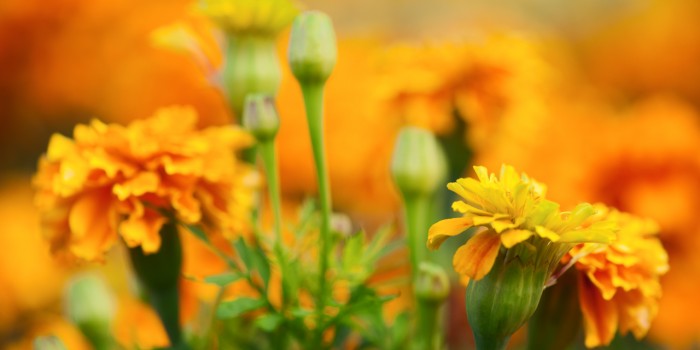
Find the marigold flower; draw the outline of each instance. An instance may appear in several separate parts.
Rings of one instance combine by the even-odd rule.
[[[97,260],[114,244],[118,232],[130,248],[140,246],[146,254],[158,251],[161,241],[159,230],[170,217],[187,224],[201,224],[211,233],[221,233],[229,237],[247,232],[248,211],[251,206],[255,176],[251,169],[235,161],[234,152],[250,144],[253,139],[241,129],[231,126],[209,128],[199,131],[195,129],[197,116],[193,109],[184,106],[158,110],[152,118],[132,122],[126,127],[115,124],[105,124],[96,120],[87,125],[76,125],[72,139],[56,134],[51,137],[47,153],[40,159],[39,170],[34,179],[34,185],[37,190],[36,203],[41,212],[43,228],[54,252],[64,251],[75,257],[87,260]]]
[[[269,35],[275,35],[291,23],[300,10],[294,1],[284,0],[200,0],[197,7],[200,12],[208,17],[224,30],[233,33],[253,33]]]
[[[448,184],[448,188],[464,199],[453,202],[452,209],[463,214],[461,218],[446,219],[438,222],[430,228],[428,236],[428,247],[435,250],[448,238],[459,234],[471,227],[483,228],[467,241],[455,254],[453,262],[456,271],[461,275],[477,280],[487,275],[491,269],[502,246],[508,249],[535,237],[527,243],[535,250],[539,247],[546,250],[535,253],[544,256],[535,260],[548,263],[547,268],[551,271],[561,258],[575,243],[590,242],[606,243],[614,237],[614,228],[609,221],[601,221],[584,226],[585,220],[596,214],[596,210],[588,203],[580,204],[572,212],[560,212],[558,204],[545,199],[546,187],[523,174],[519,175],[512,166],[503,165],[499,177],[494,174],[490,175],[485,167],[474,166],[479,181],[469,178],[463,178]],[[559,256],[555,260],[549,259],[550,252],[552,257]],[[563,243],[551,246],[550,242]]]
[[[571,250],[567,258],[574,258],[583,255],[576,263],[576,267],[581,273],[579,277],[579,297],[584,317],[585,343],[587,347],[595,347],[610,344],[618,327],[621,334],[632,332],[638,340],[645,336],[658,310],[658,304],[661,294],[660,276],[669,271],[668,256],[657,236],[659,228],[657,224],[650,220],[641,219],[629,214],[612,209],[607,209],[600,205],[602,217],[618,223],[619,231],[615,240],[608,245],[603,246],[586,244],[579,245]]]

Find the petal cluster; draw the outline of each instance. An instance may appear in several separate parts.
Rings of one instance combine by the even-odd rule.
[[[616,239],[608,245],[598,246],[587,244],[579,245],[569,252],[569,257],[576,258],[580,256],[575,265],[579,273],[579,298],[583,313],[586,336],[585,341],[587,348],[610,344],[617,330],[624,334],[631,332],[639,339],[645,336],[658,310],[658,302],[661,296],[660,276],[666,273],[669,268],[667,254],[657,236],[658,226],[652,221],[639,218],[611,209],[603,208],[604,218],[618,223],[619,231]]]
[[[275,35],[291,23],[298,13],[299,9],[296,3],[290,0],[201,0],[198,4],[198,11],[208,17],[213,21],[222,29],[228,32],[237,33],[247,33],[269,35]]]
[[[480,227],[479,231],[456,251],[453,262],[456,271],[466,277],[477,280],[483,278],[491,269],[501,247],[508,249],[520,243],[527,242],[531,237],[550,242],[562,243],[562,249],[568,250],[569,244],[588,242],[606,243],[615,237],[615,227],[610,221],[602,220],[592,223],[588,219],[598,213],[594,207],[586,203],[581,204],[569,212],[560,212],[558,204],[545,199],[546,187],[524,174],[520,175],[512,166],[503,165],[499,176],[488,172],[486,168],[478,166],[474,167],[478,179],[464,178],[448,184],[448,188],[463,198],[454,202],[452,208],[463,215],[459,218],[446,219],[436,223],[430,228],[428,236],[428,247],[435,250],[448,238],[459,234],[471,227]]]
[[[32,180],[37,191],[35,201],[41,212],[43,229],[54,251],[61,251],[85,260],[99,260],[120,236],[131,247],[141,246],[145,253],[156,252],[160,246],[159,230],[167,220],[174,219],[189,224],[200,224],[212,231],[232,236],[246,231],[249,210],[251,206],[256,176],[252,170],[236,160],[234,152],[252,143],[252,137],[234,126],[213,127],[202,130],[196,129],[197,115],[193,109],[185,107],[172,107],[157,111],[155,115],[147,119],[137,120],[126,126],[107,124],[94,120],[88,125],[76,125],[72,139],[58,134],[52,135],[47,152],[40,160],[38,172]]]

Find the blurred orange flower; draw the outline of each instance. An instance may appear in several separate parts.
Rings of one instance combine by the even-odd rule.
[[[192,109],[183,106],[159,110],[152,118],[133,122],[126,127],[94,121],[89,125],[78,125],[74,131],[75,141],[57,134],[52,137],[47,153],[40,161],[34,184],[37,189],[36,201],[41,211],[44,230],[54,251],[64,251],[79,258],[90,260],[101,259],[104,252],[112,246],[119,232],[129,247],[140,246],[146,254],[158,251],[160,244],[159,229],[167,219],[160,211],[164,210],[178,220],[190,224],[203,224],[210,233],[219,232],[229,237],[244,233],[247,227],[248,211],[252,205],[254,173],[247,167],[237,162],[233,152],[251,144],[252,138],[241,130],[232,126],[195,130],[197,115]]]
[[[659,227],[652,221],[641,219],[619,211],[598,206],[602,214],[597,218],[611,220],[618,224],[617,238],[607,246],[596,246],[588,244],[577,246],[569,252],[567,260],[581,258],[576,261],[575,267],[581,272],[579,276],[579,298],[584,317],[585,345],[590,348],[607,345],[612,341],[617,330],[624,335],[631,331],[638,340],[644,337],[658,311],[658,303],[661,296],[661,286],[659,278],[668,271],[668,256],[657,236]]]

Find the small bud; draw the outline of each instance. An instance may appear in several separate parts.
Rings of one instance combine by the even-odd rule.
[[[59,338],[53,335],[45,336],[38,337],[34,340],[33,345],[33,350],[66,350],[65,346]]]
[[[243,125],[257,140],[261,142],[273,140],[277,133],[279,128],[280,122],[278,114],[276,110],[274,99],[272,96],[265,94],[253,94],[246,96],[243,114]]]
[[[111,322],[115,314],[116,308],[115,300],[102,278],[94,274],[85,274],[74,278],[69,284],[66,295],[66,312],[69,319],[74,322],[94,345],[101,344],[109,344],[111,340]]]
[[[448,277],[444,269],[440,266],[433,263],[425,262],[421,262],[419,266],[414,288],[417,297],[425,301],[432,302],[440,302],[446,299],[450,291],[450,286]]]
[[[391,166],[391,173],[396,184],[404,196],[415,195],[431,195],[445,178],[447,170],[446,160],[443,151],[436,138],[429,131],[415,127],[404,127],[399,133],[394,150]]]
[[[293,22],[288,53],[289,63],[294,75],[301,84],[310,83],[325,83],[335,66],[337,55],[336,39],[331,19],[326,14],[316,11],[310,11],[300,14]]]

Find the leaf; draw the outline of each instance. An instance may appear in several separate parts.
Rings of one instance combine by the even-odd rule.
[[[205,277],[203,282],[217,285],[223,287],[240,279],[244,277],[241,274],[233,272],[228,272],[220,274]]]
[[[253,269],[259,273],[264,283],[265,289],[267,289],[269,282],[271,271],[270,264],[266,255],[262,248],[257,248],[252,251],[252,259]]]
[[[278,314],[266,314],[259,317],[255,320],[255,325],[259,328],[267,332],[271,332],[277,329],[283,320],[282,316]]]
[[[245,265],[248,270],[252,269],[253,265],[253,260],[252,253],[250,249],[245,242],[243,238],[240,238],[234,242],[234,247],[238,255],[241,259]]]
[[[183,224],[186,228],[198,238],[208,244],[210,244],[211,243],[208,237],[201,227],[194,225],[189,225]]]
[[[262,307],[266,304],[264,300],[260,299],[247,298],[243,297],[232,301],[222,302],[217,308],[216,312],[216,316],[221,319],[234,318],[243,314],[257,309]]]

